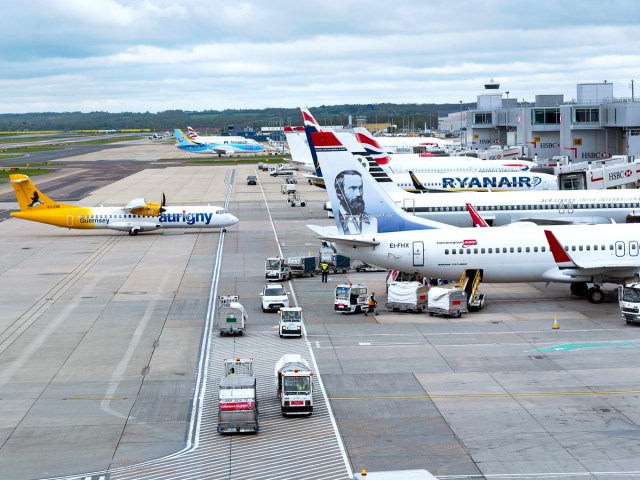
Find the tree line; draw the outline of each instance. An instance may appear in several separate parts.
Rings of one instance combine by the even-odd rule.
[[[0,114],[0,131],[72,130],[131,129],[151,129],[151,131],[163,131],[190,126],[198,130],[221,131],[231,129],[239,130],[249,128],[258,131],[263,127],[281,127],[287,125],[302,125],[302,120],[299,108],[268,108],[266,109],[238,109],[194,111],[170,110],[154,113],[147,112],[141,113],[129,112],[113,113],[100,111],[92,112],[51,112],[12,114]],[[356,104],[310,107],[310,111],[322,125],[348,125],[350,116],[353,125],[360,119],[366,119],[366,123],[388,123],[397,125],[399,130],[404,128],[420,130],[424,128],[433,129],[437,128],[437,119],[450,113],[476,106],[474,104],[403,104],[381,103],[383,104]]]

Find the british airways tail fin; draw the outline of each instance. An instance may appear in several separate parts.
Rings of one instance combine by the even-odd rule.
[[[198,134],[192,127],[188,126],[187,129],[188,134],[189,138],[193,139],[193,140],[197,139],[198,135]]]
[[[374,161],[362,156],[355,156],[348,150],[335,133],[329,131],[323,132],[307,132],[311,139],[310,144],[311,149],[316,155],[324,173],[325,184],[339,233],[344,235],[392,232],[439,228],[455,228],[448,225],[431,221],[409,214],[397,206],[373,178],[372,174],[379,175],[383,181],[392,181]]]
[[[311,149],[311,140],[310,136],[311,132],[316,132],[321,131],[320,125],[318,123],[306,107],[301,107],[301,111],[303,119],[305,132],[307,137],[307,142],[310,148],[311,156],[313,162],[315,166],[315,172],[317,177],[321,178],[323,175],[321,168],[318,161],[316,153],[312,147]]]
[[[388,165],[391,159],[388,154],[379,144],[375,138],[367,129],[360,127],[353,128],[356,139],[363,147],[368,154],[380,165]]]

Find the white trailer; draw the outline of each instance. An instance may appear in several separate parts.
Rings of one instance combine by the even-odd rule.
[[[236,295],[219,296],[217,314],[218,322],[218,328],[221,336],[225,335],[234,335],[236,334],[243,335],[246,328],[246,323],[248,319],[248,314],[242,305],[237,301],[239,297]]]
[[[465,291],[455,286],[447,287],[434,287],[429,288],[427,310],[430,316],[436,315],[460,317],[462,313],[468,313],[467,300],[467,296]]]
[[[416,281],[410,282],[391,282],[388,286],[388,298],[385,307],[394,311],[410,311],[421,312],[427,309],[428,303],[428,286]]]
[[[217,432],[222,433],[257,433],[259,429],[259,421],[258,402],[256,386],[256,379],[253,375],[253,360],[237,358],[232,360],[224,359],[225,376],[220,379],[218,398],[219,404]]]
[[[275,379],[277,394],[280,399],[282,415],[311,415],[313,411],[313,372],[311,372],[308,362],[299,354],[286,354],[279,359],[275,366]]]

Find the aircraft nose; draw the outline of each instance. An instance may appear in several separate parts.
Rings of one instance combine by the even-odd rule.
[[[233,215],[228,213],[227,214],[227,219],[229,223],[229,225],[234,225],[238,223],[239,221],[239,219]]]

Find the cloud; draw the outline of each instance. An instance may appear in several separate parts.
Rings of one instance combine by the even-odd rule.
[[[393,2],[354,0],[326,0],[321,3],[247,0],[215,6],[203,0],[192,0],[182,4],[167,0],[95,0],[31,0],[27,8],[12,1],[0,4],[0,42],[13,47],[0,50],[0,88],[11,93],[0,98],[0,112],[92,110],[127,111],[159,111],[169,109],[198,109],[289,107],[348,103],[473,102],[487,79],[495,78],[516,98],[533,101],[535,94],[564,94],[566,98],[574,98],[576,83],[609,80],[616,96],[629,96],[628,83],[636,75],[640,48],[635,1],[612,0],[604,17],[600,2],[585,0],[579,9],[552,0],[541,0],[534,4],[520,0]]]

